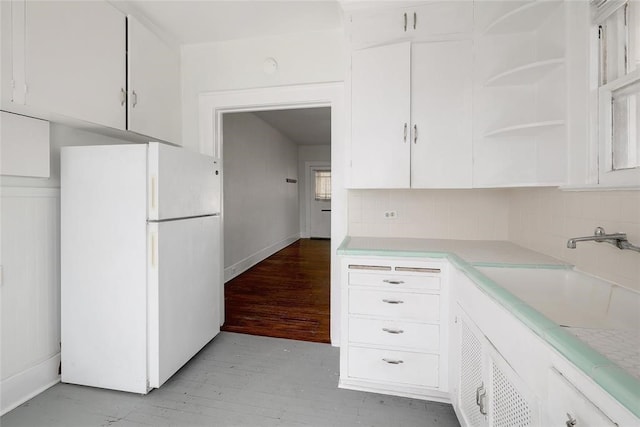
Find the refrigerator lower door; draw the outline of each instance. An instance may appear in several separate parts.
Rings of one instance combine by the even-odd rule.
[[[149,387],[159,387],[179,369],[219,332],[219,291],[221,284],[220,261],[220,216],[206,216],[181,220],[149,223],[148,289],[149,303],[148,310],[149,322]]]

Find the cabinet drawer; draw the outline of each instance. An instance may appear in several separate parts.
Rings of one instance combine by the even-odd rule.
[[[349,341],[352,343],[369,344],[394,347],[399,347],[412,348],[421,351],[430,351],[435,352],[440,350],[440,326],[438,325],[375,319],[365,319],[352,316],[349,320]]]
[[[440,317],[439,295],[433,294],[427,294],[359,289],[350,288],[349,291],[349,314],[354,315],[363,315],[429,322],[437,322]]]
[[[408,289],[425,290],[432,290],[436,291],[440,290],[440,277],[436,275],[429,275],[425,274],[419,275],[396,275],[392,273],[387,274],[381,273],[376,274],[374,273],[349,272],[349,284],[354,285],[388,287],[395,287]]]
[[[374,349],[354,346],[350,346],[348,350],[348,377],[377,381],[407,384],[430,387],[437,387],[439,375],[439,356],[430,354]]]

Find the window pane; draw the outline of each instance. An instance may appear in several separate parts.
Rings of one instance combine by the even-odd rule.
[[[315,200],[331,200],[331,170],[315,170]]]
[[[628,37],[626,21],[627,7],[620,7],[601,24],[600,69],[601,77],[600,75],[601,84],[606,84],[627,73],[627,61]]]
[[[612,140],[613,170],[633,168],[640,167],[640,82],[637,82],[620,89],[612,93],[612,117],[613,121]]]

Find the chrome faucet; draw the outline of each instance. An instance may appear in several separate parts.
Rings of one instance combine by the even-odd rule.
[[[567,247],[571,249],[576,249],[576,242],[588,241],[605,242],[613,245],[622,250],[626,249],[640,252],[640,247],[632,244],[628,241],[626,233],[622,233],[606,234],[604,228],[600,227],[596,227],[593,236],[572,238],[567,241]]]

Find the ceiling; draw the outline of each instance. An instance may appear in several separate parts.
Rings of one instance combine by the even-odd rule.
[[[180,44],[189,44],[217,42],[248,38],[280,35],[336,29],[342,28],[342,15],[338,0],[288,0],[282,1],[258,0],[127,0],[130,7],[139,12]],[[331,143],[331,115],[329,107],[254,112],[256,115],[278,130],[298,145],[327,145]]]
[[[330,107],[324,107],[320,108],[313,108],[278,110],[253,112],[253,113],[299,145],[330,145],[331,141],[331,111]]]
[[[130,4],[156,25],[171,35],[181,44],[216,42],[237,39],[336,29],[341,28],[341,12],[337,0],[291,0],[287,1],[253,0],[128,0]]]

